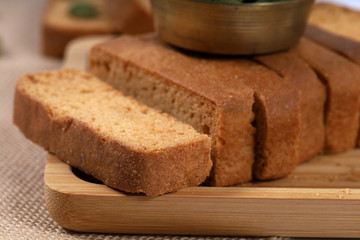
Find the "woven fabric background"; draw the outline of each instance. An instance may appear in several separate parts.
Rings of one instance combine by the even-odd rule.
[[[34,0],[30,1],[22,0],[0,0],[0,36],[3,48],[0,58],[0,239],[131,239],[151,240],[164,239],[179,239],[183,240],[202,239],[247,239],[245,238],[201,237],[165,236],[114,235],[75,233],[64,229],[51,219],[44,204],[43,185],[43,177],[46,155],[45,151],[25,138],[12,123],[13,97],[16,79],[27,73],[60,68],[62,61],[43,57],[40,52],[40,26],[42,14],[46,0]],[[281,239],[273,237],[269,239]]]

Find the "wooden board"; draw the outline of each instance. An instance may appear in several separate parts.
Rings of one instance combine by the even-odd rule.
[[[45,171],[45,195],[46,205],[51,215],[61,226],[75,231],[113,233],[156,234],[254,236],[330,237],[360,237],[360,150],[354,150],[340,155],[320,156],[298,166],[295,171],[286,178],[274,181],[251,183],[233,187],[194,187],[181,190],[177,192],[158,197],[147,197],[142,195],[128,194],[109,188],[102,184],[92,183],[88,176],[79,178],[79,171],[76,176],[70,167],[59,160],[54,156],[49,154]],[[86,68],[86,57],[91,46],[95,43],[107,39],[102,37],[80,39],[75,41],[68,47],[65,58],[64,67]]]
[[[218,235],[259,236],[329,237],[360,237],[360,150],[355,150],[344,154],[335,156],[321,156],[299,166],[293,174],[282,180],[250,184],[234,187],[192,187],[158,197],[147,197],[142,195],[128,194],[109,188],[102,184],[89,182],[85,176],[81,179],[74,174],[71,167],[62,162],[52,155],[48,156],[45,172],[45,195],[46,205],[52,217],[62,226],[71,230],[87,232],[150,234]]]

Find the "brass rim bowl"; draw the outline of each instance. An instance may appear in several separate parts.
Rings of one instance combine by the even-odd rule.
[[[304,31],[314,0],[289,0],[277,2],[261,3],[244,3],[240,4],[232,3],[215,3],[204,0],[151,0],[155,28],[161,38],[165,41],[176,46],[187,49],[197,51],[217,54],[238,55],[248,55],[269,53],[287,49],[295,46],[298,42]]]

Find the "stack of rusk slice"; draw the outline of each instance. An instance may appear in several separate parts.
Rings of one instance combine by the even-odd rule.
[[[115,88],[132,101],[157,114],[164,114],[170,119],[190,131],[175,132],[181,135],[188,135],[190,139],[173,140],[180,145],[169,154],[163,152],[171,146],[165,144],[174,136],[168,133],[168,124],[159,118],[153,123],[142,126],[143,120],[135,121],[135,116],[127,120],[126,105],[106,97],[98,92],[97,86],[91,89],[92,99],[81,101],[82,97],[76,97],[76,104],[70,96],[64,103],[48,106],[62,109],[74,105],[83,110],[71,115],[61,110],[59,114],[72,123],[80,119],[79,114],[90,115],[97,120],[81,120],[87,124],[87,131],[96,131],[104,138],[113,137],[120,145],[96,148],[91,152],[92,144],[85,146],[75,154],[78,159],[72,160],[73,149],[63,154],[55,154],[61,159],[98,178],[110,186],[126,191],[157,195],[176,190],[182,187],[197,185],[206,179],[205,184],[213,186],[230,186],[254,180],[268,180],[286,177],[299,164],[319,154],[338,153],[344,152],[358,146],[360,98],[360,67],[356,61],[355,46],[360,48],[360,40],[353,39],[327,32],[324,23],[317,20],[322,13],[318,9],[328,5],[315,5],[310,21],[317,26],[309,25],[305,35],[296,47],[288,51],[268,55],[249,57],[230,57],[200,54],[175,48],[161,41],[156,34],[132,36],[124,35],[94,46],[89,57],[89,71],[111,90],[111,97]],[[155,160],[143,153],[150,149],[149,142],[154,133],[158,134],[158,124],[161,130],[162,148],[157,148],[156,152],[165,155]],[[123,121],[134,121],[143,127],[129,130],[124,123],[118,130],[123,133],[102,131],[98,124],[105,122],[110,125]],[[176,187],[155,191],[148,191],[134,187],[126,189],[120,183],[124,181],[130,181],[133,186],[154,185],[155,180],[163,185]],[[31,130],[18,122],[19,115],[15,114],[15,121],[28,137],[53,152],[50,147],[33,136],[41,127]],[[73,131],[74,136],[57,135],[56,142],[69,139],[78,139],[78,148],[84,138],[85,130],[80,126]],[[330,41],[323,41],[323,34],[351,42],[354,52]],[[19,103],[14,110],[33,111],[22,115],[31,121],[36,118],[38,110],[30,110],[32,103],[24,109],[24,103]],[[63,93],[75,91],[75,95],[83,92],[84,85],[75,84],[72,90],[66,89]],[[131,146],[132,153],[123,155],[116,152],[122,147]],[[55,88],[61,88],[64,74],[53,73],[60,83]],[[143,133],[140,140],[129,136],[128,130],[136,135]],[[48,99],[36,97],[41,104],[47,106]],[[91,111],[96,105],[105,106],[102,111],[100,107],[95,111]],[[117,110],[117,103],[122,110],[120,114],[111,112]],[[45,74],[40,77],[42,82],[47,82]],[[59,145],[53,149],[62,149],[65,145]],[[92,153],[81,156],[84,150]],[[65,128],[71,127],[75,124],[65,124]],[[74,73],[75,77],[86,73]],[[209,146],[205,148],[206,136]],[[173,173],[182,177],[171,177]],[[27,129],[33,134],[26,134]],[[31,79],[26,81],[31,85]]]

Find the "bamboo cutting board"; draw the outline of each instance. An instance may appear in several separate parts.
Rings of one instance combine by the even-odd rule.
[[[103,184],[93,183],[93,179],[79,174],[75,175],[71,167],[49,154],[45,171],[45,193],[46,205],[52,217],[62,226],[68,229],[86,232],[150,234],[216,235],[259,236],[327,237],[360,237],[360,150],[355,150],[344,154],[335,156],[321,156],[299,166],[294,173],[282,180],[256,183],[233,187],[192,187],[158,197],[147,197],[142,195],[128,194],[109,188]]]
[[[46,205],[52,217],[62,226],[68,229],[85,232],[152,234],[254,236],[329,237],[360,237],[360,150],[354,150],[343,154],[327,156],[320,156],[298,166],[294,172],[284,179],[273,181],[251,183],[233,187],[192,187],[158,197],[147,197],[142,195],[128,194],[109,188],[60,161],[53,155],[49,154],[45,171],[45,195]],[[64,67],[86,68],[86,57],[89,50],[94,43],[104,40],[106,37],[78,39],[70,45],[66,52]]]

